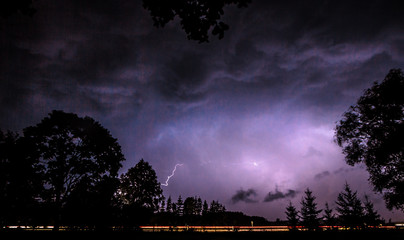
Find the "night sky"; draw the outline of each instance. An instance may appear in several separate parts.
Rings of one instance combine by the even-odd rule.
[[[364,166],[350,166],[345,163],[341,150],[334,141],[334,127],[344,112],[376,81],[382,81],[391,68],[404,68],[404,15],[398,1],[253,1],[248,8],[226,7],[222,18],[230,27],[221,41],[212,35],[208,44],[188,40],[177,19],[162,28],[155,28],[148,12],[142,8],[142,1],[99,1],[95,4],[84,1],[68,1],[38,0],[32,5],[38,10],[33,17],[16,15],[0,20],[0,129],[22,132],[22,128],[37,124],[54,109],[90,116],[107,128],[120,144],[126,159],[120,172],[125,172],[142,158],[153,166],[160,182],[164,183],[176,164],[181,164],[167,186],[162,186],[165,196],[179,197],[198,196],[209,201],[218,200],[229,210],[265,217],[270,220],[286,219],[284,212],[289,200],[299,208],[305,190],[308,186],[317,198],[318,207],[323,208],[326,201],[335,209],[335,201],[345,182],[349,183],[362,199],[366,192],[385,220],[404,220],[404,214],[399,211],[390,212],[386,210],[382,196],[373,192]]]

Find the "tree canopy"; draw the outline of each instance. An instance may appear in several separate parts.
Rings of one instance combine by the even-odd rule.
[[[138,207],[145,208],[149,209],[154,212],[159,210],[160,205],[164,199],[163,192],[159,183],[155,172],[151,165],[147,162],[141,159],[135,166],[131,168],[124,174],[122,174],[121,179],[120,187],[118,191],[119,197],[124,205],[130,205]]]
[[[57,214],[75,191],[80,191],[84,192],[117,177],[118,171],[124,158],[121,152],[121,148],[116,139],[111,136],[110,132],[93,119],[89,117],[82,118],[72,113],[67,113],[57,110],[53,111],[39,123],[34,126],[28,127],[23,130],[24,134],[23,141],[25,145],[26,157],[37,163],[43,170],[43,179],[46,189],[42,195],[43,200],[55,204]]]
[[[376,83],[364,92],[355,105],[351,106],[348,111],[344,113],[343,118],[338,123],[335,130],[335,136],[337,144],[343,148],[343,152],[347,163],[353,165],[364,162],[370,175],[369,181],[373,184],[375,191],[383,193],[387,208],[391,209],[396,208],[404,211],[404,93],[404,76],[401,69],[391,69],[382,83]]]
[[[143,0],[143,7],[147,10],[149,10],[155,26],[158,27],[163,27],[177,16],[180,18],[180,24],[187,35],[188,39],[199,41],[199,43],[208,42],[209,37],[208,32],[211,30],[212,35],[217,35],[220,40],[224,37],[224,32],[229,29],[229,25],[219,20],[224,13],[223,9],[225,5],[235,4],[239,7],[247,7],[250,0],[217,0],[213,1],[207,0],[178,0],[174,1],[158,0]]]

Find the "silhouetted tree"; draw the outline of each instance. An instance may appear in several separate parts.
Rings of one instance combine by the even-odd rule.
[[[171,213],[173,212],[173,209],[171,196],[169,196],[167,200],[166,207],[166,212]]]
[[[43,189],[41,179],[40,170],[35,163],[26,158],[23,143],[17,133],[10,132],[4,133],[0,130],[0,228],[5,225],[22,224],[28,223],[28,219],[32,219],[33,212],[38,205],[35,199],[39,196]]]
[[[195,210],[195,214],[197,215],[201,215],[202,213],[202,200],[199,196],[196,200],[196,198],[195,196],[196,201]]]
[[[166,204],[164,196],[163,195],[163,200],[161,202],[159,212],[166,212]]]
[[[24,129],[24,135],[23,139],[30,161],[37,162],[43,169],[43,178],[46,188],[45,194],[41,196],[45,202],[52,204],[55,208],[55,230],[58,230],[61,216],[61,210],[72,192],[79,188],[81,184],[91,188],[102,182],[115,179],[124,157],[121,152],[121,148],[116,139],[111,136],[110,132],[93,119],[89,117],[82,118],[72,113],[68,113],[54,110],[38,124]]]
[[[387,75],[382,83],[375,83],[371,88],[367,89],[354,106],[351,106],[348,111],[344,113],[342,120],[337,124],[335,132],[336,142],[343,148],[343,152],[347,163],[353,165],[364,162],[370,175],[370,181],[373,185],[375,190],[383,194],[386,201],[386,205],[388,209],[396,208],[404,211],[404,185],[403,183],[404,171],[404,77],[403,72],[399,69],[392,69]]]
[[[187,197],[184,202],[184,215],[201,215],[202,207],[202,201],[200,197],[199,198],[195,197]]]
[[[298,225],[299,221],[298,211],[296,209],[290,201],[289,204],[286,209],[285,213],[287,217],[288,225],[291,229],[291,230],[295,230],[297,225]]]
[[[105,229],[115,224],[114,219],[118,210],[113,203],[113,196],[119,184],[119,180],[116,178],[111,178],[107,177],[93,185],[91,179],[87,178],[82,179],[78,185],[67,198],[66,203],[63,209],[64,224],[66,224],[74,228],[79,227],[93,228],[99,230]]]
[[[175,213],[173,214],[178,215],[177,205],[174,201],[171,205],[172,207],[172,213]]]
[[[179,195],[176,205],[176,214],[180,216],[182,216],[184,213],[184,203],[182,199],[181,195]]]
[[[184,202],[183,206],[183,216],[184,224],[190,224],[194,225],[195,224],[199,224],[198,220],[200,219],[200,215],[197,212],[197,198],[195,197],[187,197]]]
[[[225,212],[226,210],[225,206],[220,203],[219,201],[215,201],[213,200],[210,205],[209,209],[209,213],[218,213]]]
[[[118,195],[121,200],[123,205],[148,209],[153,212],[157,212],[161,203],[164,199],[164,198],[160,184],[157,180],[156,174],[154,170],[150,164],[142,159],[133,167],[128,169],[127,173],[122,174],[120,179],[121,183],[118,191]]]
[[[179,0],[175,1],[157,0],[143,0],[143,6],[147,11],[148,9],[156,27],[164,27],[168,22],[173,20],[177,15],[180,19],[180,23],[184,31],[186,32],[188,39],[200,41],[198,42],[208,42],[208,32],[211,30],[212,35],[218,35],[219,39],[223,38],[225,31],[229,29],[229,26],[220,20],[221,17],[224,13],[223,9],[225,5],[235,4],[239,7],[247,7],[251,0],[217,0],[213,1],[207,0]]]
[[[207,214],[209,210],[209,206],[206,200],[204,200],[202,208],[202,214],[203,216]]]
[[[380,215],[378,213],[374,208],[374,206],[372,202],[370,201],[368,196],[366,194],[365,196],[364,209],[364,213],[363,220],[366,226],[376,226],[381,223]]]
[[[184,202],[183,214],[186,215],[194,215],[195,211],[196,203],[195,198],[191,197],[187,197]]]
[[[122,213],[121,218],[122,225],[126,228],[131,229],[140,225],[149,224],[150,220],[155,213],[157,213],[164,198],[160,184],[157,180],[156,173],[150,164],[142,159],[134,166],[128,169],[127,172],[120,176],[120,184],[116,194],[117,199],[121,206]]]
[[[302,224],[310,230],[315,230],[317,229],[319,225],[319,220],[322,219],[318,217],[318,214],[323,210],[317,210],[317,203],[315,203],[315,201],[316,197],[312,195],[312,192],[308,187],[305,192],[305,196],[302,198],[301,203],[301,211],[300,211],[302,219]]]
[[[335,224],[336,223],[334,214],[332,213],[333,211],[329,206],[328,201],[327,203],[326,201],[325,206],[323,217],[324,223],[328,226],[334,226]]]
[[[340,217],[341,222],[344,226],[354,228],[361,227],[363,222],[363,208],[361,202],[357,196],[357,191],[353,192],[347,182],[344,187],[344,191],[339,193],[336,203],[337,207],[336,209],[339,214],[339,219]]]

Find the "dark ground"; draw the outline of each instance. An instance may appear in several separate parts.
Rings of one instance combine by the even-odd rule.
[[[181,240],[185,239],[198,240],[236,240],[240,239],[253,240],[261,240],[265,239],[276,240],[300,239],[311,240],[319,239],[334,240],[349,240],[347,239],[364,240],[372,239],[379,240],[390,240],[397,239],[404,240],[404,231],[388,230],[390,231],[360,231],[318,232],[264,232],[260,233],[254,232],[230,233],[198,233],[186,232],[172,233],[168,232],[156,233],[128,232],[38,232],[0,232],[0,239],[36,239],[40,240],[45,239],[68,239],[72,240],[85,239],[122,239],[139,240],[144,239]]]

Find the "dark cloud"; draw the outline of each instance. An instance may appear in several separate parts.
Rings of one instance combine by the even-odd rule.
[[[323,155],[323,153],[319,150],[311,146],[310,146],[307,152],[303,157],[307,158],[310,157],[322,157]]]
[[[250,198],[257,196],[256,190],[251,188],[247,190],[246,191],[242,189],[238,190],[235,195],[232,196],[231,200],[233,204],[234,204],[241,201],[243,202],[250,203],[254,203],[258,202],[257,200]]]
[[[324,171],[320,173],[319,173],[314,176],[314,180],[320,180],[330,175],[330,172],[328,171]]]
[[[358,165],[360,166],[354,167],[349,167],[351,168],[346,167],[342,167],[337,169],[338,170],[333,171],[333,174],[337,174],[335,175],[342,174],[346,174],[350,172],[359,170],[360,169],[364,167],[362,166]]]
[[[288,32],[298,31],[301,34],[309,34],[315,39],[317,44],[334,44],[350,42],[367,41],[375,38],[379,34],[385,30],[386,26],[393,27],[398,27],[402,25],[403,19],[399,10],[400,1],[392,1],[387,4],[383,0],[367,1],[340,1],[336,2],[330,1],[325,2],[316,0],[307,2],[283,1],[277,7],[283,9],[287,9],[291,11],[286,16],[291,19]]]
[[[301,41],[302,37],[310,38],[310,42],[305,47],[309,47],[311,42],[318,46],[328,47],[343,43],[351,43],[366,42],[376,39],[379,34],[383,34],[386,28],[392,28],[399,29],[404,22],[404,19],[399,11],[401,5],[401,1],[390,1],[387,4],[384,0],[363,1],[327,1],[315,0],[302,2],[293,0],[279,1],[261,1],[257,0],[248,7],[237,20],[242,24],[243,33],[254,38],[255,42],[270,41],[273,43],[281,43],[285,46],[295,47],[297,41]]]
[[[31,53],[29,50],[20,48],[11,43],[1,45],[0,50],[0,56],[3,61],[0,61],[0,102],[3,107],[17,107],[19,102],[23,102],[30,93],[30,80],[35,72],[35,70],[40,62],[44,60],[42,57]]]
[[[200,100],[204,97],[204,92],[201,88],[207,79],[208,70],[206,61],[202,55],[190,52],[184,52],[181,56],[173,57],[167,61],[165,65],[158,73],[157,80],[155,84],[158,91],[166,100],[185,102],[192,102]]]
[[[287,198],[294,198],[298,192],[296,190],[288,189],[287,192],[284,193],[276,189],[274,193],[270,192],[265,196],[264,201],[265,202],[272,202],[276,200]]]
[[[227,70],[236,76],[240,75],[244,73],[254,67],[262,61],[265,56],[265,54],[256,47],[254,42],[250,39],[242,39],[237,42],[234,48],[234,53],[229,53],[226,58],[226,62]]]
[[[114,74],[122,70],[122,68],[135,68],[137,63],[137,53],[136,42],[122,35],[102,34],[94,34],[84,41],[76,44],[75,48],[75,53],[67,59],[64,59],[65,51],[72,50],[72,48],[64,49],[60,54],[60,64],[62,65],[66,75],[82,84],[93,83],[95,82],[102,83],[114,81]]]

